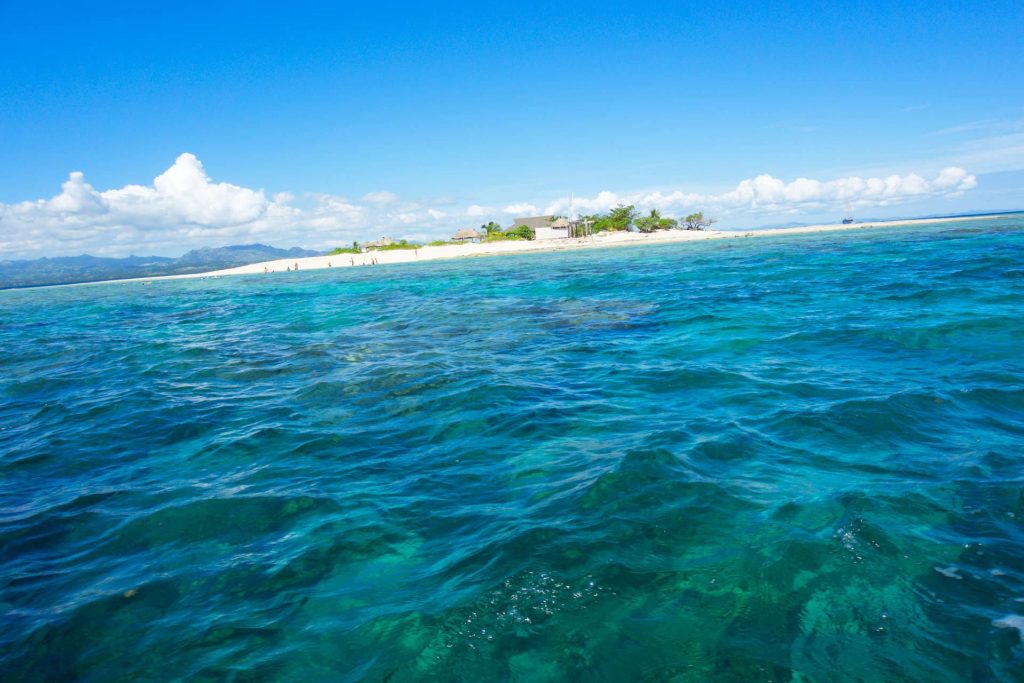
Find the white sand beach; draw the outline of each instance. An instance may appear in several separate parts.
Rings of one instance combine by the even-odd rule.
[[[152,278],[146,280],[280,273],[298,265],[299,271],[332,268],[380,265],[509,254],[671,243],[704,240],[767,237],[838,231],[852,231],[918,224],[941,223],[972,220],[970,216],[934,219],[915,219],[848,224],[828,224],[775,229],[739,230],[709,230],[697,231],[675,230],[646,233],[622,232],[604,232],[587,238],[534,241],[507,241],[436,246],[425,246],[418,249],[375,251],[359,254],[345,254],[270,261],[203,273]],[[1000,218],[994,215],[975,218],[973,220]]]
[[[273,274],[294,271],[297,264],[299,271],[406,263],[512,254],[674,243],[705,240],[774,237],[814,233],[852,231],[924,224],[934,224],[973,220],[984,220],[1004,218],[1002,214],[930,219],[911,219],[849,224],[828,224],[783,228],[740,230],[705,230],[699,231],[673,230],[650,233],[620,232],[603,232],[593,236],[577,239],[556,239],[536,241],[506,241],[428,246],[412,249],[373,251],[362,253],[274,260],[208,272],[88,282],[54,286],[85,286],[110,282],[149,282],[161,280],[188,279],[238,275]]]

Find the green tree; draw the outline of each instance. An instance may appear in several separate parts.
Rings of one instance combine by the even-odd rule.
[[[591,228],[594,233],[609,230],[607,214],[592,214],[590,215],[585,215],[581,217],[581,221],[589,221],[592,223]]]
[[[671,229],[677,227],[678,223],[675,219],[663,217],[656,209],[652,209],[649,215],[638,218],[633,221],[634,225],[642,232],[648,233],[663,229]]]
[[[516,239],[531,240],[535,239],[535,231],[531,228],[525,225],[520,225],[504,232],[505,236],[510,239]]]
[[[620,205],[611,210],[607,217],[608,226],[607,229],[617,231],[627,230],[636,216],[635,205],[630,205],[626,206]]]
[[[649,216],[643,216],[634,220],[635,227],[642,233],[651,233],[658,229],[659,225],[660,217],[651,215]],[[651,214],[656,213],[653,210]]]
[[[696,212],[686,216],[684,220],[687,230],[702,230],[714,223],[716,219],[709,218],[705,218],[703,212]]]
[[[486,235],[490,235],[502,232],[502,229],[499,224],[493,221],[491,221],[486,224],[481,225],[481,229]]]

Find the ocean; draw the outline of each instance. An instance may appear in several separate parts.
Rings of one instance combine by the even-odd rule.
[[[124,283],[0,292],[0,678],[6,681],[1021,681],[1024,673],[1024,220],[1021,216],[857,231],[724,240],[210,279]]]

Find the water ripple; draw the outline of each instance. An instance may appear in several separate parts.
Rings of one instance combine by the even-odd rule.
[[[1014,218],[854,233],[632,248],[264,276],[3,292],[0,301],[0,662],[6,680],[759,680],[1012,681],[1024,676],[1024,469],[1024,220]]]

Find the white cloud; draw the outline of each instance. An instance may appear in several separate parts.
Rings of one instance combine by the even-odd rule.
[[[372,203],[384,204],[391,203],[398,201],[399,197],[394,193],[386,191],[382,191],[378,192],[371,192],[364,195],[362,199],[367,202]]]
[[[740,182],[733,190],[718,194],[700,194],[678,191],[667,193],[660,192],[620,194],[604,191],[592,197],[561,198],[547,207],[547,213],[564,213],[574,209],[578,214],[605,211],[619,204],[632,204],[643,210],[655,208],[672,216],[699,208],[726,213],[752,212],[763,214],[791,214],[831,208],[878,206],[888,206],[926,197],[955,197],[977,186],[976,178],[959,167],[948,167],[942,170],[931,182],[916,174],[893,175],[883,178],[846,177],[830,181],[799,178],[789,182],[764,174]]]
[[[681,190],[626,193],[603,191],[589,197],[562,197],[541,208],[530,202],[511,203],[498,210],[479,204],[460,205],[449,200],[407,201],[390,192],[372,192],[355,201],[340,195],[279,192],[268,197],[264,191],[211,180],[199,160],[193,154],[181,154],[169,169],[155,178],[150,185],[132,185],[100,191],[91,186],[80,171],[71,173],[54,198],[0,205],[0,259],[87,253],[110,255],[143,254],[179,254],[189,248],[252,241],[325,248],[387,234],[396,238],[424,239],[448,235],[467,221],[499,220],[505,214],[513,216],[603,212],[619,204],[636,204],[642,211],[654,208],[674,217],[700,208],[724,216],[746,213],[758,216],[790,215],[851,207],[886,206],[924,198],[955,197],[977,186],[976,178],[958,166],[945,167],[932,180],[913,174],[861,178],[855,176],[826,181],[800,177],[788,182],[766,174],[741,181],[731,190],[717,194],[700,194]]]
[[[504,213],[517,216],[525,216],[539,213],[540,209],[532,204],[523,202],[523,203],[512,204],[507,206],[503,209]]]
[[[986,173],[1024,170],[1024,132],[1020,132],[973,140],[960,146],[949,160],[956,164],[967,164]]]
[[[397,195],[389,192],[369,193],[359,203],[333,194],[307,194],[298,199],[290,192],[278,192],[269,199],[263,191],[211,180],[194,154],[181,154],[170,168],[154,179],[151,185],[130,185],[100,192],[91,186],[80,171],[71,173],[57,196],[50,199],[0,205],[0,254],[5,258],[32,257],[48,254],[76,254],[85,252],[104,255],[149,254],[180,254],[188,248],[255,240],[320,248],[365,239],[369,235],[400,230],[404,226],[438,231],[446,214],[436,209],[413,202],[400,203]]]
[[[957,167],[948,167],[943,169],[933,183],[935,188],[939,190],[952,189],[957,192],[962,192],[974,188],[977,184],[975,176],[967,174],[964,169]]]

